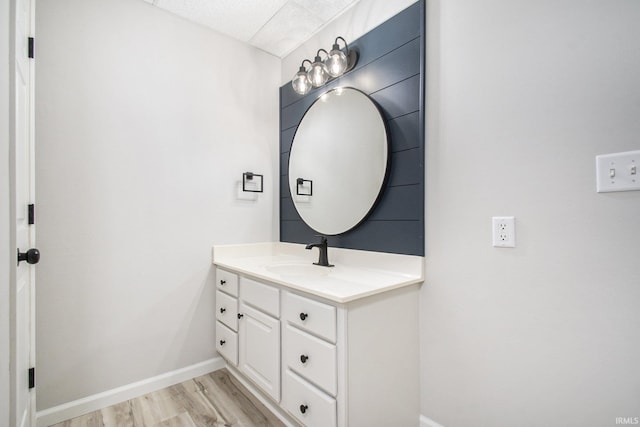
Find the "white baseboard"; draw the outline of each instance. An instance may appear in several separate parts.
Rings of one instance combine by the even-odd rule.
[[[420,415],[420,427],[445,427],[440,424],[434,421],[423,415]]]
[[[37,427],[45,427],[101,409],[185,381],[220,369],[226,366],[225,360],[219,356],[200,363],[123,386],[40,411],[36,413]]]

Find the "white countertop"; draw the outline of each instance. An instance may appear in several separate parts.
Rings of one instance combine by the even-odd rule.
[[[364,251],[328,247],[328,260],[335,267],[325,267],[312,265],[318,260],[318,249],[306,250],[305,245],[279,242],[264,243],[214,246],[212,253],[213,263],[217,266],[281,285],[285,287],[307,293],[339,303],[345,303],[398,288],[420,283],[424,280],[424,257]]]

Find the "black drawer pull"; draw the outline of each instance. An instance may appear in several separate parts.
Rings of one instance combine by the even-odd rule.
[[[308,411],[308,406],[303,404],[304,405],[300,405],[299,409],[302,414],[306,413],[307,409]]]
[[[220,313],[224,313],[226,310],[226,308],[221,307],[220,309]]]
[[[240,313],[238,313],[237,316],[238,320],[239,319],[243,318],[244,315]]]
[[[308,314],[306,313],[301,312],[299,316],[302,321],[305,321],[308,316]]]
[[[219,342],[222,347],[226,342],[225,340],[220,340]]]
[[[301,355],[300,358],[301,363],[305,364],[309,358],[307,355]]]
[[[226,284],[226,280],[220,280],[220,285],[225,285]]]

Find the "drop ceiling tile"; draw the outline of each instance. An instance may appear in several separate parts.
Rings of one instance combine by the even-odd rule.
[[[305,8],[293,1],[289,1],[286,5],[281,8],[275,16],[260,29],[249,41],[253,45],[277,56],[281,57],[293,50],[301,43],[306,40],[319,28],[325,23],[322,20],[312,14]]]
[[[353,4],[357,3],[358,0],[291,0],[307,10],[315,16],[321,19],[324,23],[328,22],[341,13]]]
[[[280,57],[285,56],[307,40],[316,32],[359,0],[143,0],[170,12],[252,45]]]
[[[248,42],[255,33],[288,1],[286,0],[157,0],[157,6],[190,20],[204,25],[242,41]]]

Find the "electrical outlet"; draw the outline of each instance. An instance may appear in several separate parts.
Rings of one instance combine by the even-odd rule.
[[[507,217],[492,217],[493,243],[493,247],[515,247],[515,217],[511,216]]]

